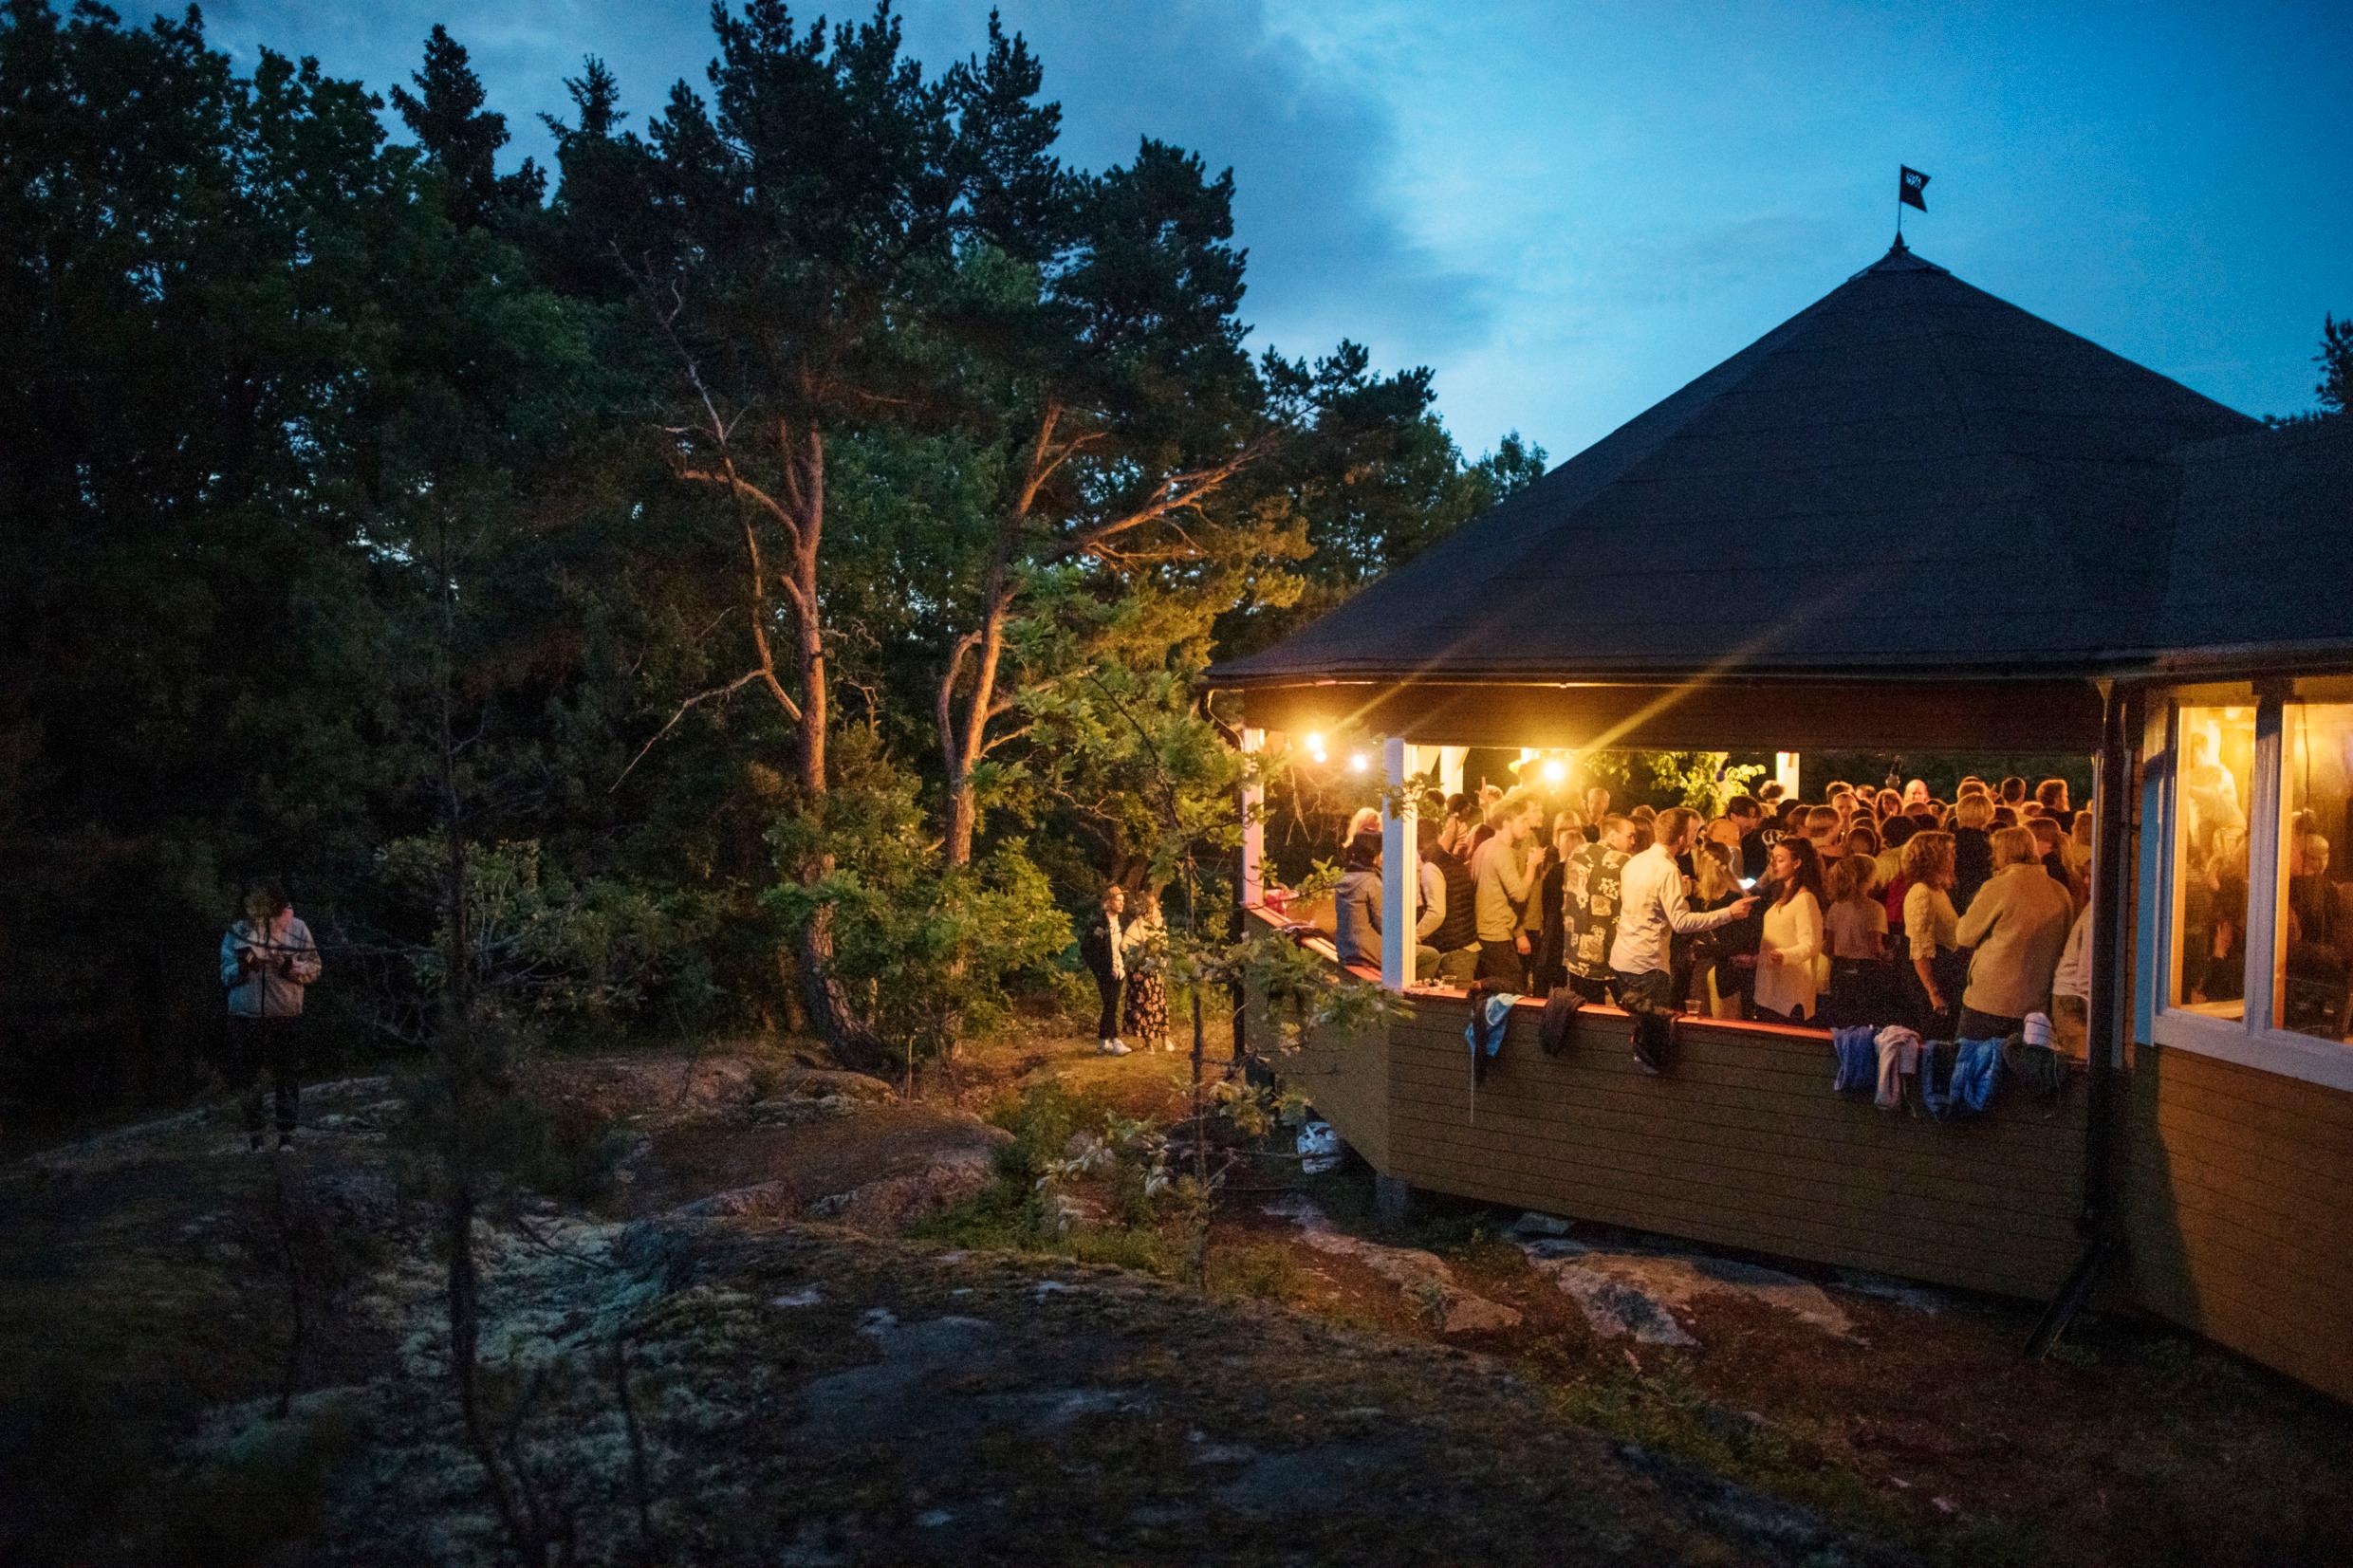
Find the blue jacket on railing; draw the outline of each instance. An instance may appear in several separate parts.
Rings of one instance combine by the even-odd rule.
[[[1951,1107],[1950,1076],[1955,1063],[1955,1044],[1947,1041],[1924,1041],[1920,1046],[1918,1059],[1917,1081],[1923,1111],[1932,1117],[1941,1118],[1947,1116]]]
[[[1981,1114],[1989,1108],[1998,1092],[2003,1041],[1996,1039],[1960,1041],[1955,1044],[1955,1060],[1951,1081],[1951,1097],[1955,1113]]]
[[[1830,1040],[1835,1059],[1834,1093],[1875,1093],[1878,1085],[1878,1057],[1875,1029],[1868,1026],[1847,1026],[1834,1031]]]

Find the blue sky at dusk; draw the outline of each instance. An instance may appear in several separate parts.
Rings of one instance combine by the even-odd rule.
[[[1973,283],[2247,413],[2307,410],[2323,312],[2353,313],[2353,4],[2078,7],[1396,3],[1374,0],[1003,0],[1007,23],[1029,35],[1065,113],[1065,157],[1088,168],[1124,159],[1148,133],[1234,168],[1255,343],[1310,356],[1350,335],[1385,365],[1432,365],[1447,424],[1473,454],[1516,427],[1563,460],[1878,258],[1893,234],[1898,163],[1930,172],[1929,212],[1906,214],[1914,249]],[[547,150],[535,112],[565,109],[561,79],[596,52],[618,73],[637,127],[682,75],[701,88],[711,40],[700,4],[526,0],[472,10],[413,1],[228,0],[206,8],[213,38],[249,66],[263,44],[383,87],[414,69],[431,23],[447,21],[516,132],[515,156]],[[915,0],[903,8],[911,50],[936,68],[981,44],[987,5]]]

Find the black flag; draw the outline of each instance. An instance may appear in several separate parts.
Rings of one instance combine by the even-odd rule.
[[[1899,201],[1925,212],[1924,189],[1930,178],[1928,175],[1899,164]]]

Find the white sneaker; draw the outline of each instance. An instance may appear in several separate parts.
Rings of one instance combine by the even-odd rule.
[[[1100,1042],[1099,1050],[1101,1054],[1108,1056],[1124,1056],[1130,1053],[1130,1048],[1121,1040],[1113,1039]]]

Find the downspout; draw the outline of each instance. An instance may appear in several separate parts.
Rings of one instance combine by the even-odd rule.
[[[2103,727],[2095,803],[2097,833],[2091,960],[2091,1029],[2087,1042],[2087,1118],[2083,1206],[2076,1226],[2085,1240],[2084,1252],[2064,1286],[2042,1316],[2027,1344],[2027,1356],[2038,1359],[2047,1354],[2092,1292],[2114,1245],[2113,1133],[2117,1061],[2122,1053],[2131,1000],[2122,969],[2123,925],[2133,863],[2128,860],[2131,809],[2136,799],[2132,777],[2133,744],[2141,707],[2140,689],[2109,682],[2103,688]]]

